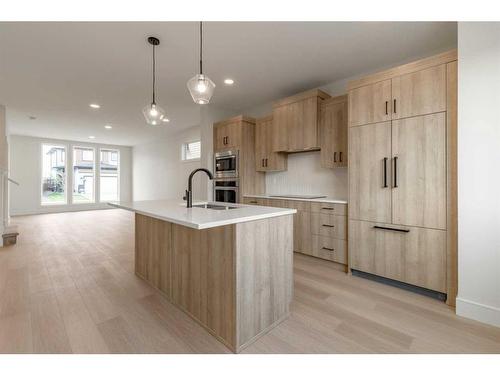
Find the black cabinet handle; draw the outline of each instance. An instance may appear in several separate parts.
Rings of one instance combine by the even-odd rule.
[[[334,248],[322,247],[323,250],[333,251],[332,252],[335,250]]]
[[[383,162],[384,162],[383,166],[384,178],[384,183],[383,187],[386,188],[388,187],[387,180],[387,164],[388,158],[386,157],[384,157]]]
[[[321,209],[326,210],[334,210],[334,208],[330,207],[321,207]]]
[[[334,228],[334,225],[332,225],[322,224],[323,228],[324,227]]]
[[[398,156],[394,157],[394,188],[396,188],[398,187],[397,176],[397,163],[398,157],[396,157]]]
[[[337,152],[334,152],[334,162],[337,162]]]
[[[342,162],[342,152],[339,152],[339,162]]]
[[[265,167],[268,167],[268,160],[266,157],[265,162]]]
[[[393,104],[394,108],[393,106],[394,113],[397,113],[396,108],[396,99],[394,99]]]
[[[408,229],[402,229],[394,228],[379,226],[376,225],[372,227],[375,229],[388,230],[392,231],[401,232],[407,233],[411,231]]]
[[[385,101],[385,114],[388,115],[388,101]]]

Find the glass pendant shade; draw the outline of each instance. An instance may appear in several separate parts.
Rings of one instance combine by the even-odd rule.
[[[157,105],[153,103],[151,103],[143,108],[143,114],[145,118],[147,123],[154,126],[159,125],[162,120],[167,118],[165,112],[162,108]]]
[[[203,74],[198,74],[193,77],[187,82],[187,86],[190,93],[194,102],[198,104],[208,104],[213,94],[216,85],[208,77]]]

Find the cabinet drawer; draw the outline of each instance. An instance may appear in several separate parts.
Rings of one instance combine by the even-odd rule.
[[[351,261],[350,267],[362,271],[404,282],[444,293],[446,292],[446,231],[414,227],[391,225],[381,223],[353,220],[349,220],[349,249]]]
[[[266,199],[260,198],[243,197],[243,204],[258,205],[265,205],[265,203]]]
[[[296,209],[299,211],[305,211],[310,212],[311,210],[311,203],[306,201],[287,200],[283,201],[285,202],[283,207],[289,208]]]
[[[345,204],[333,203],[328,203],[315,202],[311,203],[311,212],[325,213],[330,214],[341,215],[345,216],[347,211],[347,205]]]
[[[312,251],[310,255],[344,264],[347,264],[347,243],[345,240],[337,239],[329,237],[317,235],[312,235]]]
[[[326,236],[339,239],[347,239],[347,225],[345,216],[324,214],[322,213],[314,213],[314,211],[311,215],[311,231],[313,235],[319,235]]]
[[[275,199],[267,199],[265,204],[268,206],[273,207],[282,208],[286,208],[286,202],[285,200]]]

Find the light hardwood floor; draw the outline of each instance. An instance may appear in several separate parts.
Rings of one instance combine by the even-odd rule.
[[[18,245],[0,249],[0,353],[229,353],[228,349],[134,274],[134,214],[119,210],[107,210],[19,217],[13,220],[21,227]],[[412,293],[345,274],[326,261],[296,254],[294,269],[295,293],[290,318],[246,349],[244,353],[449,353],[500,352],[500,329],[458,317],[447,305]]]

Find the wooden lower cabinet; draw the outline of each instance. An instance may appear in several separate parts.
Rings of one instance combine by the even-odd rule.
[[[293,290],[292,215],[287,215],[199,230],[141,215],[136,213],[135,226],[136,239],[135,246],[135,273],[166,296],[169,301],[181,309],[203,326],[206,330],[236,353],[240,351],[288,317]]]
[[[334,238],[329,236],[317,235],[312,234],[312,249],[310,255],[343,264],[347,264],[347,241],[345,240]]]
[[[332,261],[346,265],[348,264],[347,247],[347,205],[339,203],[330,203],[280,199],[264,198],[256,198],[244,197],[244,203],[251,204],[258,204],[272,207],[297,209],[293,219],[293,246],[294,252],[298,252],[304,254]]]
[[[243,204],[256,205],[265,205],[265,199],[259,198],[244,197],[242,202]]]
[[[357,270],[400,281],[439,292],[446,293],[446,231],[440,230],[406,226],[393,225],[366,221],[350,220],[348,237],[350,261],[350,268]],[[376,228],[376,226],[409,231],[407,232]]]
[[[313,212],[311,215],[311,233],[314,235],[319,235],[337,238],[342,240],[347,239],[347,224],[345,216],[324,214],[322,213],[317,213]]]

